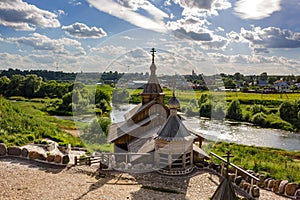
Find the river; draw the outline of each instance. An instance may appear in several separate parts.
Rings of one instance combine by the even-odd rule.
[[[240,144],[259,146],[268,147],[278,148],[287,150],[294,151],[300,150],[300,134],[296,134],[289,132],[281,130],[275,129],[270,129],[257,127],[249,124],[239,123],[232,123],[224,121],[213,120],[205,119],[194,117],[184,117],[183,123],[188,127],[195,131],[200,133],[207,139],[215,141],[221,141],[232,142]],[[123,116],[128,110],[132,109],[136,105],[124,105],[117,107],[113,107],[113,112],[112,110],[111,117],[113,122],[119,122],[124,120]]]

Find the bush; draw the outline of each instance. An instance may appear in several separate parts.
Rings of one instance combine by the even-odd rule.
[[[209,95],[207,94],[202,94],[199,99],[198,102],[199,107],[204,103],[208,101],[209,99]]]
[[[235,99],[237,100],[233,100],[229,105],[227,112],[227,118],[239,121],[242,119],[242,111],[241,109],[239,100]]]
[[[216,103],[213,107],[212,112],[212,117],[215,119],[221,120],[225,118],[225,109],[226,109],[225,105],[220,102]]]
[[[294,100],[296,101],[290,102],[291,101],[286,101],[282,103],[279,109],[279,113],[281,118],[282,119],[286,121],[291,123],[291,124],[297,128],[300,128],[300,120],[298,116],[298,115],[300,111],[300,101]]]
[[[243,121],[248,121],[246,122],[251,121],[250,119],[252,116],[251,112],[247,111],[246,110],[243,114],[243,119],[242,117]]]
[[[206,102],[201,104],[199,111],[201,117],[206,117],[211,118],[212,106],[210,100],[206,101]]]
[[[256,113],[256,114],[252,116],[251,121],[253,123],[260,126],[265,127],[267,125],[267,121],[266,118],[267,118],[266,114],[262,113],[261,111],[260,113]]]
[[[257,113],[261,112],[266,113],[266,110],[264,106],[262,105],[261,105],[256,104],[252,106],[251,109],[252,114],[255,115]]]

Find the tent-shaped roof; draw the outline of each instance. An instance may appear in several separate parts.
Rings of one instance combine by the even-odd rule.
[[[168,141],[180,141],[184,140],[193,139],[195,138],[195,136],[191,134],[187,128],[184,125],[177,115],[170,115],[166,122],[158,132],[156,138],[156,139],[160,139]]]
[[[147,84],[146,84],[142,93],[145,94],[159,94],[163,92],[156,75],[155,72],[156,68],[155,63],[152,63],[150,67],[151,73],[150,77]]]
[[[211,199],[212,200],[237,200],[233,186],[231,182],[228,178],[224,178],[218,187],[213,196]]]

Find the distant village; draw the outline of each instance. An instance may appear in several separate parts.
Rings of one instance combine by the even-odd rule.
[[[179,89],[207,90],[222,91],[235,91],[259,93],[281,93],[300,92],[300,76],[290,75],[269,75],[265,72],[258,75],[244,75],[238,72],[232,75],[223,73],[212,75],[196,74],[194,70],[191,70],[191,74],[181,75],[175,75],[175,81],[174,79],[174,75],[160,75],[159,78],[160,83],[163,88],[172,88],[173,82],[176,81],[176,88]],[[54,80],[58,81],[69,82],[77,81],[86,84],[110,84],[117,87],[135,89],[144,87],[149,77],[149,73],[121,73],[116,71],[112,72],[112,71],[100,73],[98,72],[89,72],[71,73],[59,71],[37,70],[29,70],[10,69],[6,70],[0,70],[0,77],[6,77],[10,78],[14,75],[21,75],[25,76],[29,74],[35,74],[41,77],[46,81]]]

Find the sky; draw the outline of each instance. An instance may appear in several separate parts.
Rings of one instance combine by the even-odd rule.
[[[48,70],[56,70],[70,72],[98,72],[109,71],[132,72],[148,72],[151,61],[151,47],[156,49],[155,60],[158,74],[190,74],[193,69],[196,73],[211,74],[223,73],[232,74],[239,72],[246,75],[259,74],[266,72],[270,75],[300,75],[300,1],[296,0],[38,0],[0,0],[0,70],[11,68],[25,70],[35,69]]]

